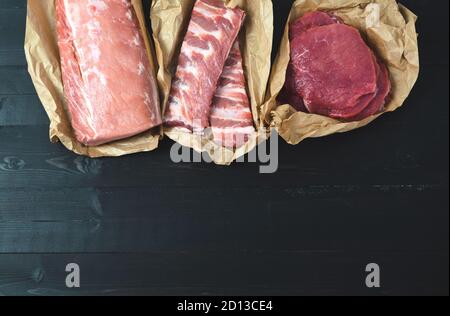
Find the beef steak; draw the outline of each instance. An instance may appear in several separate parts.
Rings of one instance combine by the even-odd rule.
[[[298,90],[304,101],[305,105],[310,112],[340,119],[347,119],[360,113],[369,104],[377,90],[377,66],[373,58],[373,54],[362,38],[358,30],[352,27],[342,24],[332,24],[310,29],[294,39],[291,46],[291,57],[294,68]]]
[[[333,24],[341,23],[341,20],[337,17],[331,14],[325,12],[319,11],[314,11],[305,14],[302,18],[295,20],[290,26],[290,30],[289,35],[291,41],[304,32],[312,28],[322,26]]]
[[[286,75],[286,83],[278,98],[280,102],[290,104],[299,111],[309,112],[347,121],[360,120],[380,112],[391,89],[388,69],[375,55],[365,42],[357,29],[344,24],[340,18],[326,12],[316,11],[305,14],[290,25],[291,58]]]

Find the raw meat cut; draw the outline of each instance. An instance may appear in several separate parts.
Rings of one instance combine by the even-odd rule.
[[[379,66],[378,84],[377,93],[366,108],[360,113],[355,116],[348,119],[348,120],[353,121],[358,121],[381,112],[385,105],[387,96],[391,90],[391,83],[389,77],[389,72],[386,66],[381,62],[377,61]]]
[[[168,127],[181,127],[200,134],[208,127],[213,97],[221,74],[228,56],[240,30],[245,17],[244,11],[238,8],[227,8],[222,0],[197,0],[193,9],[191,20],[182,46],[177,69],[173,82],[164,121]]]
[[[285,85],[279,95],[278,100],[283,104],[289,104],[293,106],[297,111],[307,112],[308,111],[305,106],[302,98],[298,92],[297,93],[298,89],[296,85],[296,78],[294,68],[292,64],[293,63],[289,63],[287,70],[286,76],[286,80]]]
[[[341,19],[328,13],[316,11],[307,14],[293,22],[290,26],[291,58],[287,71],[285,85],[279,96],[279,101],[288,103],[298,110],[327,116],[338,119],[352,121],[361,120],[382,111],[391,88],[388,69],[374,54],[364,41],[357,29],[344,24]]]
[[[291,57],[297,74],[299,74],[298,85],[306,107],[311,112],[342,119],[352,117],[360,113],[363,108],[367,107],[377,88],[377,69],[373,58],[373,54],[362,38],[358,30],[343,24],[333,24],[310,29],[299,36],[292,42],[292,49],[294,53]]]
[[[58,44],[60,52],[62,75],[66,100],[76,138],[82,143],[88,146],[94,146],[129,137],[148,130],[162,123],[157,88],[142,34],[135,12],[130,0],[111,0],[107,1],[97,0],[56,0]]]
[[[310,29],[316,27],[339,23],[343,22],[339,18],[329,13],[324,12],[320,11],[314,11],[305,14],[299,19],[295,20],[290,26],[290,30],[289,34],[291,42],[298,36]]]
[[[236,41],[228,58],[220,79],[218,85],[213,102],[210,120],[215,142],[222,146],[230,148],[238,148],[244,145],[255,131],[251,109],[246,87],[246,81],[244,73],[242,57],[239,42]]]
[[[337,17],[328,13],[320,11],[314,11],[305,14],[290,25],[289,36],[291,42],[296,38],[311,28],[332,24],[341,23],[341,20]],[[286,82],[284,87],[280,94],[279,99],[281,103],[291,104],[297,111],[308,112],[301,96],[298,91],[294,66],[292,63],[289,63],[286,75]]]

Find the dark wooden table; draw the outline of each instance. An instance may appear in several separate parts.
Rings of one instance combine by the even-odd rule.
[[[280,169],[275,175],[258,174],[258,164],[236,164],[230,167],[220,167],[209,164],[173,164],[169,158],[170,140],[165,140],[156,152],[113,159],[90,159],[76,156],[59,145],[50,144],[48,138],[48,121],[28,75],[23,49],[26,9],[25,0],[0,0],[0,295],[155,294],[185,295],[222,294],[242,295],[361,294],[387,295],[406,294],[448,294],[449,270],[449,98],[448,1],[403,0],[420,17],[419,24],[422,68],[420,80],[403,108],[378,120],[367,128],[340,135],[306,141],[295,147],[280,141]],[[65,265],[73,261],[81,266],[81,290],[70,290],[65,287]],[[274,50],[278,45],[291,1],[276,0],[275,5],[276,36]],[[365,266],[373,261],[381,266],[382,289],[368,289],[365,285]]]

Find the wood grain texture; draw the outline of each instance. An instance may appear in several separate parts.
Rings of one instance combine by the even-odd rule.
[[[171,163],[169,154],[171,143],[166,141],[161,144],[160,149],[155,152],[117,159],[90,159],[71,154],[59,144],[50,144],[48,140],[48,128],[44,126],[5,126],[0,128],[0,162],[3,166],[0,170],[0,188],[79,186],[113,187],[122,186],[139,187],[153,185],[168,187],[221,187],[232,186],[237,187],[306,185],[339,184],[377,184],[381,185],[396,184],[448,184],[448,164],[448,150],[446,153],[444,141],[449,137],[440,132],[440,126],[430,127],[425,135],[414,130],[415,126],[405,128],[400,125],[391,125],[382,120],[378,126],[373,125],[370,132],[360,131],[319,140],[310,140],[299,146],[292,147],[280,141],[280,165],[277,174],[263,175],[258,174],[259,166],[253,163],[245,164],[239,163],[227,168],[204,164],[175,164]],[[444,145],[436,147],[436,142]],[[353,155],[347,154],[354,151]]]
[[[40,102],[39,98],[35,95],[5,95],[0,97],[0,126],[19,126],[42,125],[49,127],[49,120]]]
[[[442,1],[442,11],[426,0],[407,0],[401,1],[418,14],[422,70],[419,82],[401,110],[384,116],[364,129],[320,139],[308,140],[297,146],[290,146],[279,140],[279,171],[271,175],[259,175],[259,165],[254,163],[238,163],[226,168],[204,163],[173,164],[169,155],[172,142],[164,140],[157,151],[113,159],[91,159],[74,155],[58,144],[50,144],[48,137],[48,121],[28,74],[23,49],[26,9],[26,0],[0,0],[0,295],[302,295],[306,294],[335,295],[355,294],[362,295],[448,295],[449,151],[449,127],[448,1]],[[365,265],[376,261],[383,269],[383,286],[381,290],[369,290],[364,287]],[[275,19],[275,55],[292,1],[274,1]],[[64,288],[65,267],[70,261],[80,264],[82,271],[82,288],[78,292]],[[151,1],[145,0],[146,12]]]
[[[237,295],[395,295],[428,295],[439,294],[436,288],[445,287],[446,281],[439,272],[448,267],[448,257],[431,253],[379,253],[311,252],[238,252],[214,251],[208,252],[172,253],[168,252],[147,254],[87,254],[81,255],[69,254],[47,255],[3,255],[0,264],[0,293],[4,295],[30,295],[34,296],[51,295]],[[368,290],[361,281],[367,261],[382,257],[379,261],[385,268],[386,280],[382,289]],[[72,262],[78,262],[81,270],[81,289],[70,290],[65,287],[65,266]]]
[[[0,66],[25,65],[25,55],[23,49],[25,29],[26,1],[17,1],[1,0],[0,5]]]
[[[262,188],[249,190],[212,188],[208,190],[202,188],[180,189],[152,188],[29,190],[0,190],[0,208],[4,210],[0,218],[0,252],[13,253],[103,252],[208,251],[219,249],[226,251],[333,251],[429,251],[445,253],[448,242],[444,242],[449,213],[443,210],[428,215],[427,206],[433,203],[445,203],[445,199],[435,201],[436,197],[445,195],[435,186],[307,186],[285,188]],[[397,210],[410,209],[407,219]]]
[[[0,86],[0,96],[17,95],[35,95],[36,91],[30,78],[26,66],[4,66],[0,68],[0,79],[2,83]]]

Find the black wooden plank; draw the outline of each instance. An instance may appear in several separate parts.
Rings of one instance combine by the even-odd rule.
[[[4,8],[0,8],[0,66],[5,65],[12,65],[6,62],[15,60],[7,55],[19,54],[23,65],[23,51],[24,37],[25,31],[26,9],[15,6],[17,7]],[[13,63],[17,65],[17,62]]]
[[[23,45],[24,47],[24,41],[26,13],[26,0],[0,0],[0,34],[3,36],[0,36],[0,66],[22,66],[26,65],[25,55]]]
[[[25,10],[27,5],[27,0],[1,0],[0,3],[0,11],[13,10]]]
[[[145,187],[149,186],[176,187],[222,187],[227,186],[240,187],[318,184],[435,184],[448,183],[448,155],[442,141],[449,138],[436,130],[433,140],[444,147],[438,148],[424,136],[405,140],[403,134],[408,132],[392,130],[394,137],[389,141],[389,134],[383,143],[378,142],[380,134],[367,133],[342,135],[322,140],[311,140],[299,146],[290,146],[280,141],[279,155],[280,159],[278,173],[269,175],[259,174],[259,164],[251,163],[237,163],[229,167],[222,167],[204,163],[173,163],[170,158],[171,141],[166,140],[161,143],[159,149],[153,152],[119,158],[91,159],[74,155],[58,144],[50,144],[48,140],[48,130],[46,126],[34,127],[4,127],[0,129],[0,188],[39,187],[84,187]],[[347,155],[353,151],[359,155]]]
[[[0,255],[0,294],[7,295],[143,295],[155,294],[164,295],[302,295],[306,294],[329,295],[358,294],[375,295],[448,295],[448,254],[434,253],[413,253],[365,252],[361,253],[269,252],[212,252],[207,254],[189,253],[157,253],[141,255],[137,254],[47,255]],[[382,289],[369,289],[365,287],[365,265],[376,261],[382,268]],[[66,289],[65,284],[65,266],[70,263],[78,263],[81,270],[81,289]]]
[[[0,252],[38,252],[42,253],[69,252],[126,252],[232,250],[340,251],[444,251],[449,248],[446,236],[448,225],[448,187],[420,186],[313,186],[277,188],[266,187],[250,189],[194,188],[186,189],[147,188],[52,190],[0,190]],[[430,214],[429,205],[437,205]],[[408,210],[408,217],[398,210]]]
[[[391,144],[363,145],[369,139],[362,137],[335,141],[309,142],[301,146],[293,147],[280,142],[280,163],[278,173],[269,175],[259,174],[259,164],[251,163],[237,163],[230,167],[221,167],[210,164],[172,163],[169,154],[172,142],[165,140],[157,151],[122,158],[92,159],[71,154],[59,144],[53,145],[48,142],[48,132],[46,127],[2,127],[0,131],[0,171],[0,188],[44,187],[153,187],[158,186],[167,188],[184,187],[201,187],[206,189],[210,187],[235,187],[248,188],[265,185],[274,187],[290,185],[339,184],[436,184],[449,183],[445,157],[435,149],[429,152],[415,146]],[[359,156],[338,155],[342,152],[356,150],[355,141],[363,150]],[[395,146],[399,149],[388,150],[389,146]],[[324,156],[317,157],[316,152],[321,152]],[[372,139],[380,136],[373,134]],[[336,157],[333,161],[328,157]]]
[[[96,160],[75,156],[62,147],[48,143],[48,121],[40,105],[26,70],[22,47],[26,0],[0,0],[0,295],[158,294],[185,295],[223,294],[241,295],[312,294],[448,294],[448,134],[448,2],[442,2],[438,11],[430,1],[416,0],[401,1],[419,14],[418,26],[420,37],[422,71],[420,80],[403,108],[378,120],[368,127],[354,132],[305,142],[296,147],[280,143],[280,169],[276,175],[258,175],[258,164],[236,164],[230,167],[221,167],[205,164],[173,164],[169,157],[171,142],[165,140],[158,151],[128,157]],[[82,268],[82,290],[69,292],[64,286],[64,266],[70,262],[78,262]],[[382,291],[369,291],[364,287],[365,265],[374,261],[382,265]],[[275,45],[279,42],[289,8],[288,1],[275,1]]]
[[[26,63],[25,54],[23,49],[4,49],[0,48],[0,67],[3,66],[21,66],[26,65]]]
[[[36,125],[42,125],[49,126],[49,120],[47,115],[37,95],[8,95],[6,96],[0,96],[0,126],[13,126]]]
[[[36,92],[27,70],[27,68],[23,66],[5,66],[0,68],[0,96],[7,95],[23,95],[36,94]]]

